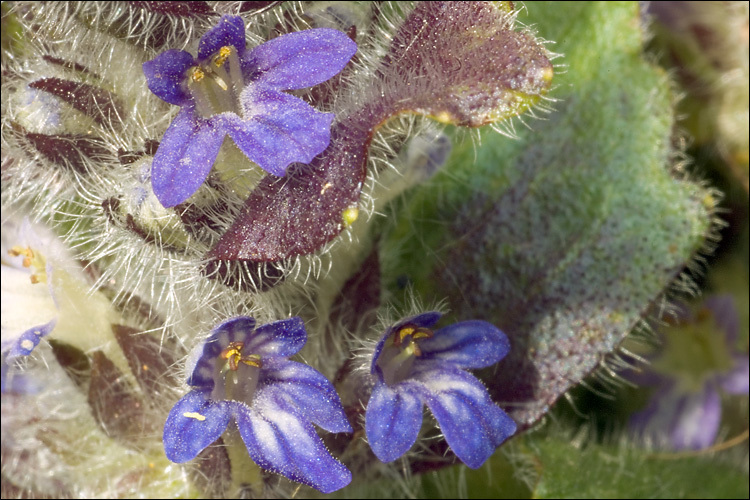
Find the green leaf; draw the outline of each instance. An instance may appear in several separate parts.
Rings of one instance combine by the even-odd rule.
[[[582,449],[576,446],[553,439],[535,440],[534,453],[539,478],[534,489],[534,498],[748,498],[748,476],[739,467],[715,459],[714,455],[687,457],[654,454],[646,451],[623,446],[588,445]]]
[[[566,55],[557,61],[552,111],[520,130],[515,140],[485,130],[478,150],[470,143],[458,147],[446,168],[430,183],[408,197],[381,244],[381,254],[399,257],[382,267],[391,271],[383,280],[394,293],[408,280],[425,303],[447,297],[450,310],[460,319],[485,319],[498,325],[511,338],[511,355],[483,375],[494,397],[524,429],[534,423],[563,394],[598,366],[602,358],[613,351],[699,251],[711,226],[711,214],[715,201],[708,191],[676,174],[670,167],[672,160],[673,99],[667,74],[644,59],[638,5],[634,3],[527,3],[528,16],[521,20],[534,25],[542,38],[559,41],[551,48]]]

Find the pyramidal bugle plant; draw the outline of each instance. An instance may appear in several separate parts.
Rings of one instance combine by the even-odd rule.
[[[671,153],[664,141],[670,122],[668,105],[625,141],[649,146],[645,188],[632,187],[640,210],[610,219],[634,173],[603,167],[609,188],[594,180],[582,190],[574,161],[596,138],[579,147],[558,135],[536,142],[525,134],[581,127],[578,99],[553,95],[558,70],[551,44],[517,21],[520,10],[506,2],[155,2],[15,2],[3,5],[2,120],[2,473],[4,494],[73,497],[312,496],[391,477],[406,485],[412,474],[459,462],[478,469],[509,439],[531,428],[560,396],[601,365],[702,246],[711,229],[711,192],[666,169]],[[490,126],[510,137],[482,132],[481,140],[511,144],[508,164],[473,159],[464,145],[450,153],[462,130]],[[622,245],[651,225],[653,213],[662,218],[665,234],[626,249]],[[631,250],[641,274],[610,266]],[[672,186],[661,200],[653,201],[646,193],[648,181]],[[597,222],[575,242],[576,220]],[[526,114],[530,131],[513,130]],[[585,134],[599,131],[594,115]]]

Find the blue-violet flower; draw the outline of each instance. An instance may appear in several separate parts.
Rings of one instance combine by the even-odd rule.
[[[504,333],[487,322],[475,320],[461,322],[433,331],[432,327],[442,315],[433,311],[402,320],[387,330],[376,346],[371,365],[371,372],[374,376],[374,388],[366,410],[366,434],[371,447],[377,457],[384,462],[392,461],[406,453],[416,440],[422,423],[423,402],[429,407],[454,453],[469,467],[478,468],[488,459],[499,445],[516,431],[516,423],[493,402],[483,384],[464,369],[487,367],[498,362],[509,352],[510,344]]]
[[[286,359],[299,351],[306,341],[307,336],[302,319],[296,317],[256,327],[252,317],[236,317],[216,326],[209,338],[193,353],[198,356],[187,382],[194,389],[176,403],[170,412],[164,427],[163,441],[167,457],[177,463],[189,461],[219,437],[234,418],[242,439],[252,460],[261,467],[327,493],[344,487],[352,480],[350,471],[330,455],[311,422],[331,432],[352,432],[339,398],[330,382],[312,367]]]
[[[319,112],[302,100],[281,91],[305,88],[324,82],[340,72],[357,50],[356,44],[345,34],[335,29],[321,28],[296,32],[280,36],[252,49],[246,49],[244,22],[239,16],[223,16],[215,27],[200,39],[197,58],[182,50],[168,50],[142,65],[149,89],[161,100],[183,107],[167,130],[153,160],[152,181],[155,194],[165,207],[172,207],[188,199],[204,182],[227,134],[247,157],[269,173],[279,176],[285,175],[287,167],[294,162],[308,163],[328,146],[333,114]]]
[[[665,446],[674,450],[697,450],[707,448],[713,444],[719,432],[722,412],[721,393],[747,395],[750,384],[749,357],[738,348],[739,317],[731,295],[716,295],[706,299],[697,313],[683,311],[676,327],[666,328],[662,331],[665,340],[663,353],[654,360],[650,371],[631,378],[638,382],[657,387],[646,408],[632,415],[629,424],[632,433],[657,445]]]

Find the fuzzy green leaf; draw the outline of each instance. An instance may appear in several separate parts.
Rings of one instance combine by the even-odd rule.
[[[667,75],[643,59],[638,5],[637,3],[529,4],[527,23],[534,24],[543,38],[560,41],[553,49],[564,54],[565,71],[555,78],[553,111],[540,120],[531,120],[514,141],[487,131],[478,150],[466,144],[456,150],[450,163],[434,181],[409,197],[381,249],[381,255],[398,254],[401,260],[383,267],[395,271],[384,279],[396,290],[406,277],[426,301],[448,297],[451,310],[461,319],[476,318],[493,322],[506,332],[512,344],[510,356],[484,374],[494,398],[525,428],[540,418],[557,399],[597,367],[602,358],[613,351],[696,254],[710,229],[714,200],[708,192],[691,181],[679,179],[671,169],[673,113]]]
[[[475,127],[514,116],[525,111],[548,91],[553,72],[545,50],[530,34],[514,29],[513,18],[505,4],[498,5],[488,2],[420,2],[407,16],[399,28],[372,81],[353,106],[339,112],[332,128],[331,145],[308,165],[292,167],[284,178],[266,176],[251,194],[239,216],[207,257],[222,261],[278,262],[290,257],[312,253],[337,236],[356,219],[361,189],[365,178],[369,146],[376,129],[385,121],[402,113],[414,113],[431,116],[442,122]]]
[[[748,498],[748,478],[741,468],[725,461],[717,460],[711,455],[687,457],[654,454],[646,451],[622,446],[589,445],[582,449],[571,444],[551,439],[536,441],[539,479],[534,490],[534,498],[735,498]]]

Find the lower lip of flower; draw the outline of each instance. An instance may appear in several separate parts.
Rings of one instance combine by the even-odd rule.
[[[189,69],[187,75],[187,87],[196,104],[197,111],[202,117],[207,118],[220,113],[229,112],[240,114],[239,93],[244,86],[244,80],[241,71],[239,58],[235,49],[230,46],[224,46],[206,63]]]

